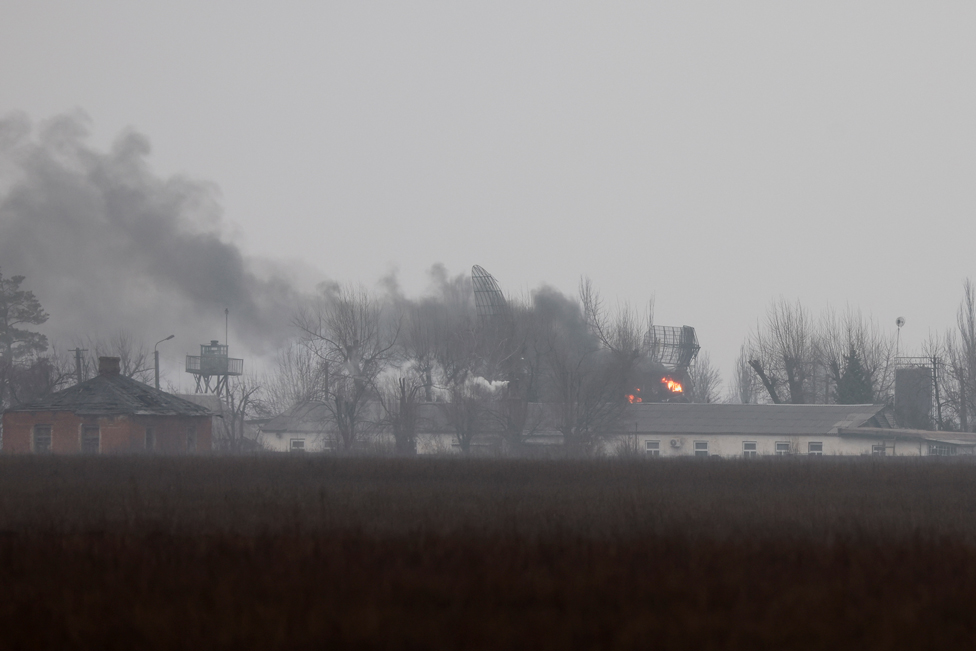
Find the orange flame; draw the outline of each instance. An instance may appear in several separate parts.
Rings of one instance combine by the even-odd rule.
[[[640,393],[640,388],[635,388],[635,394],[628,394],[626,397],[630,404],[641,403],[643,399],[639,395],[635,395]]]
[[[662,384],[665,384],[668,390],[673,393],[683,393],[683,388],[681,384],[673,379],[669,377],[664,377],[661,381]]]

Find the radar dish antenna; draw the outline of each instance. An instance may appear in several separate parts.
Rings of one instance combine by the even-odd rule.
[[[508,316],[508,306],[503,294],[496,280],[492,275],[479,265],[473,265],[472,270],[472,282],[477,313],[482,320],[491,320]]]
[[[650,328],[645,337],[645,344],[655,359],[670,370],[680,373],[686,372],[696,357],[700,349],[695,329],[690,326],[675,327],[671,326],[659,326],[655,325]]]

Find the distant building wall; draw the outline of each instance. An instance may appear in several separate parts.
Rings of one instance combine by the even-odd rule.
[[[33,438],[37,427],[50,427],[50,453],[71,454],[82,452],[82,432],[85,425],[98,427],[99,447],[98,452],[103,454],[147,452],[147,430],[151,430],[152,452],[178,454],[208,452],[212,446],[212,430],[210,416],[82,416],[69,411],[49,412],[8,412],[3,415],[3,454],[34,453]]]
[[[700,435],[635,433],[608,436],[602,442],[598,453],[608,456],[631,452],[671,458],[694,457],[697,451],[713,457],[731,458],[777,456],[778,447],[786,446],[778,452],[788,455],[807,455],[814,451],[826,456],[848,456],[871,455],[876,445],[884,448],[886,456],[913,456],[928,455],[928,444],[924,442],[887,440],[868,438],[842,437],[835,434],[810,436],[715,434]],[[419,434],[417,448],[418,454],[455,454],[461,452],[453,434]],[[534,443],[537,450],[548,446],[557,451],[562,448],[560,437],[553,435],[551,443],[540,436]],[[696,450],[696,444],[706,444],[703,448]],[[670,445],[672,440],[678,442],[677,446]],[[474,445],[472,452],[479,451]],[[745,443],[751,444],[747,450]]]
[[[807,455],[811,453],[811,444],[825,456],[854,456],[875,454],[877,446],[883,447],[885,456],[929,456],[929,445],[928,441],[900,440],[868,437],[840,436],[835,434],[794,436],[778,435],[745,435],[741,434],[677,435],[638,433],[612,436],[604,442],[603,451],[609,455],[630,451],[647,454],[657,450],[656,456],[667,457],[684,457],[695,456],[696,451],[712,456],[730,458],[754,456],[746,452],[755,452],[755,456],[776,456],[778,451],[790,455]],[[957,448],[958,454],[972,454],[971,448],[964,446],[952,446]],[[695,442],[705,444],[704,448],[696,450]],[[671,446],[671,440],[678,441],[678,446]],[[747,450],[745,443],[756,444]],[[785,451],[777,448],[786,445]]]
[[[333,451],[332,439],[322,432],[270,432],[260,431],[257,441],[261,448],[270,452],[295,452],[300,451],[312,453]]]

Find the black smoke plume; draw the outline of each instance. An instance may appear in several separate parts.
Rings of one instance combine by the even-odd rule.
[[[136,132],[122,133],[108,151],[99,151],[90,145],[86,118],[67,114],[34,126],[23,114],[0,119],[0,267],[6,275],[26,275],[25,286],[34,291],[51,317],[45,330],[57,341],[72,343],[122,330],[130,331],[149,346],[171,333],[179,337],[179,349],[190,353],[199,343],[224,338],[224,308],[230,309],[231,337],[238,351],[264,355],[290,334],[288,325],[300,296],[286,270],[266,261],[247,258],[227,237],[216,186],[178,176],[161,179],[146,162],[151,149],[147,138]]]

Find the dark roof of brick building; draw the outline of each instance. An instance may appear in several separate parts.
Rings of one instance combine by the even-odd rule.
[[[206,408],[119,374],[101,374],[89,380],[37,400],[6,410],[19,412],[68,411],[81,415],[97,415],[208,416],[212,413]]]

